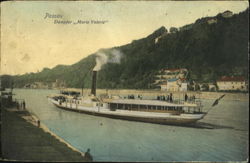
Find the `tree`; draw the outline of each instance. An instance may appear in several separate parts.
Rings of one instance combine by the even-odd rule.
[[[174,33],[178,32],[178,28],[174,27],[171,27],[170,29],[170,33]]]

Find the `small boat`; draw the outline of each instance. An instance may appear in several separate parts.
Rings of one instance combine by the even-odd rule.
[[[183,101],[173,102],[158,100],[132,99],[125,99],[117,96],[115,97],[104,96],[96,97],[96,71],[93,71],[92,84],[91,95],[81,96],[73,96],[69,94],[65,93],[51,96],[49,98],[53,104],[59,108],[71,111],[99,116],[107,117],[111,118],[128,120],[145,122],[154,123],[164,124],[181,125],[185,125],[194,123],[203,118],[207,113],[202,111],[202,106],[200,102],[191,102],[193,103]]]

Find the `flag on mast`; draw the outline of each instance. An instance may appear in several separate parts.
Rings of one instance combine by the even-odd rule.
[[[215,106],[219,103],[219,99],[220,100],[226,95],[224,94],[221,96],[217,99],[216,99],[212,105],[213,108]]]

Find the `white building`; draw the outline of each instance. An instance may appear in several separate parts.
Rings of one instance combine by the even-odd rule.
[[[208,24],[212,24],[217,23],[217,19],[216,18],[212,18],[208,20],[207,21]]]
[[[186,82],[182,82],[181,84],[180,91],[187,91],[188,87],[188,83]]]
[[[164,69],[160,70],[158,74],[154,77],[156,77],[156,81],[155,79],[154,83],[155,84],[161,87],[161,90],[172,91],[187,91],[187,86],[186,77],[188,73],[188,70],[184,68],[180,68],[182,69]]]
[[[164,82],[160,84],[161,90],[163,91],[167,91],[167,82]]]
[[[228,10],[222,13],[222,17],[227,18],[229,18],[233,16],[233,12],[232,12]]]
[[[155,44],[157,44],[161,38],[162,38],[168,35],[168,32],[166,30],[164,33],[156,38],[155,39]]]
[[[216,89],[216,88],[215,84],[210,83],[208,84],[209,90],[210,91],[215,91]]]
[[[225,91],[234,90],[246,91],[247,90],[246,79],[245,81],[244,77],[232,77],[225,76],[221,77],[218,81],[217,79],[217,85],[219,90]]]
[[[178,81],[178,79],[174,78],[173,79],[169,79],[167,82],[167,91],[179,91],[180,85]]]
[[[188,85],[185,79],[182,79],[175,78],[171,79],[168,79],[167,82],[164,82],[160,84],[161,90],[166,91],[187,91],[187,85]]]

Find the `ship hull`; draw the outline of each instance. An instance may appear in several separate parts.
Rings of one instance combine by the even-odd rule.
[[[97,116],[105,117],[114,119],[118,119],[125,120],[142,122],[153,123],[161,124],[176,125],[188,125],[196,123],[199,120],[203,118],[205,114],[196,115],[195,117],[187,117],[187,118],[179,116],[161,117],[154,117],[144,116],[140,116],[132,115],[134,116],[129,115],[119,114],[115,114],[114,115],[115,111],[111,113],[106,113],[95,111],[86,110],[82,109],[78,109],[73,107],[69,107],[61,105],[54,101],[51,102],[57,107],[61,109],[62,109],[75,112],[87,114]],[[131,112],[133,112],[132,110]]]

